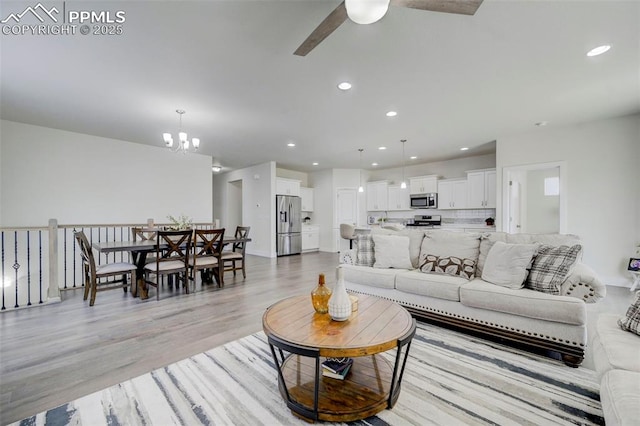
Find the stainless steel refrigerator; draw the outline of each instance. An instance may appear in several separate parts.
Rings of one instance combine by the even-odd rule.
[[[301,231],[301,201],[300,197],[294,196],[276,195],[276,218],[277,256],[283,256],[301,253],[302,240]]]

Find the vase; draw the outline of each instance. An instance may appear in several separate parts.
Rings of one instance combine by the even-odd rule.
[[[337,272],[338,277],[337,282],[330,299],[329,300],[329,314],[334,321],[347,321],[351,315],[351,301],[345,287],[342,268],[338,267]]]
[[[311,293],[311,297],[313,306],[316,312],[320,314],[326,314],[328,311],[328,305],[332,292],[332,290],[325,285],[325,274],[320,274],[318,280],[318,285]]]

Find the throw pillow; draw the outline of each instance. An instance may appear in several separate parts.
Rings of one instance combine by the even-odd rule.
[[[538,248],[538,244],[508,244],[497,240],[492,246],[486,258],[482,274],[482,279],[488,282],[501,286],[514,289],[519,289],[523,287],[527,274]]]
[[[365,266],[372,267],[375,261],[374,242],[370,234],[357,234],[356,237],[357,246],[356,263],[354,263],[358,266]]]
[[[425,263],[421,265],[421,271],[423,272],[430,273],[428,272],[458,276],[470,280],[475,277],[475,268],[476,262],[471,259],[462,259],[454,256],[446,257],[440,257],[433,255],[425,255]]]
[[[424,263],[423,256],[430,254],[442,257],[454,256],[461,259],[465,258],[477,261],[479,253],[480,241],[481,234],[477,234],[449,231],[427,231],[421,245],[421,253],[420,264]]]
[[[577,244],[570,247],[565,245],[557,247],[546,245],[540,246],[538,253],[533,263],[526,285],[527,288],[546,293],[560,295],[560,287],[570,274],[576,263],[576,261],[581,254],[582,246]]]
[[[411,269],[412,266],[409,254],[409,237],[396,235],[379,235],[375,234],[373,237],[375,249],[375,262],[373,266],[376,268],[388,268]]]
[[[618,324],[623,330],[631,332],[635,334],[640,335],[640,291],[637,291],[634,300],[627,310],[625,317],[619,319]]]

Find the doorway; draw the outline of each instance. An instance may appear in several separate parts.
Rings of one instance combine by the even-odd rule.
[[[502,230],[511,233],[566,233],[566,206],[567,202],[566,183],[566,162],[554,162],[508,167],[504,167],[503,178],[503,211]]]
[[[336,222],[334,228],[334,233],[336,240],[336,251],[339,252],[349,250],[349,242],[346,240],[341,238],[339,228],[340,224],[343,223],[357,225],[357,190],[354,188],[341,188],[337,190],[336,197]]]
[[[225,234],[233,235],[237,226],[242,226],[243,222],[243,204],[242,200],[243,192],[243,187],[242,180],[238,180],[236,181],[228,182],[227,195],[227,223],[225,227],[227,230]]]

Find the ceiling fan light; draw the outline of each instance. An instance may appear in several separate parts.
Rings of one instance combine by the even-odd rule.
[[[376,22],[382,18],[386,13],[389,6],[390,0],[345,0],[345,5],[348,17],[354,22],[360,24],[371,24]]]

